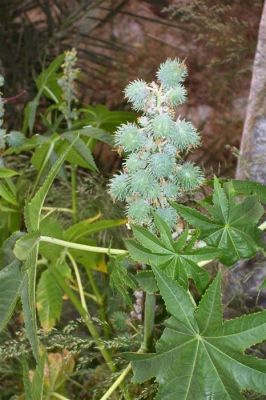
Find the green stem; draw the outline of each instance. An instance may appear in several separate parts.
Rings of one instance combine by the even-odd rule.
[[[69,400],[69,399],[62,395],[58,393],[54,392],[53,391],[50,395],[60,400]]]
[[[73,209],[59,207],[42,207],[42,210],[47,211],[59,212],[66,213],[71,213],[71,215],[73,211],[71,210]]]
[[[76,243],[63,240],[47,236],[40,236],[40,241],[54,244],[65,247],[66,248],[70,248],[80,250],[97,253],[116,255],[125,255],[129,253],[126,250],[116,249],[107,248],[92,246]]]
[[[77,167],[76,165],[72,165],[71,168],[71,186],[72,204],[72,213],[73,223],[77,223],[78,219],[78,215],[77,198]]]
[[[97,344],[98,348],[107,364],[112,373],[116,371],[115,365],[113,362],[111,356],[108,351],[104,346],[101,340],[98,332],[94,325],[90,315],[84,308],[81,303],[66,282],[63,276],[55,269],[51,267],[51,271],[58,283],[66,294],[75,308],[83,319],[85,324],[87,327],[90,334]]]
[[[85,296],[83,288],[79,271],[77,264],[75,260],[69,252],[67,252],[67,255],[73,267],[76,277],[78,287],[79,291],[80,299],[82,306],[87,313],[88,315],[89,313],[85,298]]]
[[[144,335],[143,342],[141,346],[141,352],[147,352],[152,349],[153,337],[154,324],[155,312],[156,299],[154,293],[146,293],[145,305],[144,316]]]
[[[131,364],[129,364],[122,372],[116,380],[111,386],[106,393],[102,396],[100,400],[107,400],[114,392],[118,387],[120,385],[121,385],[124,380],[128,374],[131,370]]]

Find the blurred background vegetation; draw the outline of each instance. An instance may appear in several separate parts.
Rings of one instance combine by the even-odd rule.
[[[128,82],[137,77],[150,80],[159,64],[168,57],[178,57],[185,60],[189,70],[189,77],[186,83],[188,90],[188,102],[181,112],[193,121],[203,135],[203,146],[195,156],[208,171],[233,176],[236,162],[236,149],[239,145],[247,101],[252,65],[257,39],[258,28],[263,0],[224,0],[220,1],[206,0],[67,0],[2,0],[0,18],[1,39],[0,46],[0,70],[6,77],[6,95],[12,98],[8,104],[8,110],[11,116],[8,121],[9,128],[16,129],[21,125],[22,114],[20,111],[28,100],[34,98],[35,90],[34,79],[58,54],[73,47],[77,48],[81,72],[79,92],[81,98],[88,103],[93,104],[103,103],[113,109],[123,109],[127,107],[123,98],[123,89]],[[102,151],[102,147],[96,154],[103,171],[107,173],[119,167],[116,156],[108,151]]]

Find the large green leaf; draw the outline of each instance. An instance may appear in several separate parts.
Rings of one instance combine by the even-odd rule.
[[[21,272],[20,263],[17,259],[10,263],[10,264],[0,271],[0,331],[4,329],[10,318],[13,312],[20,294],[21,289],[23,284],[23,275]]]
[[[156,215],[155,220],[160,236],[158,237],[153,234],[146,229],[138,226],[133,227],[134,235],[137,241],[133,240],[127,240],[126,244],[131,257],[135,260],[145,264],[157,266],[164,270],[168,276],[178,280],[186,289],[188,286],[188,279],[191,278],[194,280],[197,287],[202,293],[209,281],[209,276],[206,270],[198,266],[199,261],[212,259],[218,256],[219,252],[215,249],[208,247],[200,248],[193,248],[194,238],[188,239],[188,231],[186,231],[176,240],[173,239],[170,231],[166,223]]]
[[[166,322],[166,327],[156,346],[156,353],[150,354],[127,354],[126,356],[132,363],[134,374],[134,381],[140,383],[155,377],[160,386],[155,400],[204,400],[208,399],[217,400],[245,400],[240,391],[251,390],[259,393],[266,394],[266,361],[243,353],[244,350],[266,339],[266,311],[243,316],[234,320],[223,322],[222,317],[221,290],[221,274],[217,276],[202,298],[198,308],[194,305],[190,297],[180,285],[169,278],[159,268],[153,267],[159,289],[168,311],[172,316]]]
[[[203,203],[207,213],[211,216],[207,216],[192,208],[179,204],[173,204],[180,215],[193,226],[201,231],[200,237],[209,245],[223,250],[220,260],[226,265],[230,265],[242,258],[248,258],[252,256],[259,250],[262,233],[258,228],[258,222],[265,211],[255,196],[251,196],[247,197],[241,202],[237,200],[233,192],[224,190],[221,186],[217,178],[214,179],[214,191],[212,200],[213,204]]]

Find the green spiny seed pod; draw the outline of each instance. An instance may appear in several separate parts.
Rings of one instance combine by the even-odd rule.
[[[141,198],[148,200],[153,200],[159,197],[161,192],[161,190],[160,186],[149,172],[144,170],[140,170],[133,175],[131,179],[131,192],[134,194],[141,196]]]
[[[176,147],[177,149],[181,151],[186,150],[191,147],[197,147],[200,143],[200,138],[198,133],[194,127],[191,123],[184,120],[178,120],[175,125],[175,130],[173,131],[172,138],[173,143]]]
[[[158,80],[163,84],[161,85],[167,89],[169,89],[174,88],[186,78],[187,72],[185,65],[178,60],[174,60],[168,59],[165,63],[161,64],[159,69],[157,73]]]
[[[177,152],[177,148],[172,144],[167,143],[163,148],[164,152],[165,153],[170,156],[175,157],[176,157]]]
[[[157,115],[153,120],[152,127],[153,125],[154,136],[158,138],[163,137],[170,137],[175,126],[174,122],[171,117],[167,114],[160,114],[162,115]]]
[[[202,184],[204,179],[201,169],[197,166],[190,162],[185,162],[180,168],[177,173],[176,176],[176,181],[181,187],[183,191],[190,191],[194,190]]]
[[[149,118],[145,117],[147,116],[143,116],[138,118],[138,123],[141,125],[139,126],[146,127],[150,124],[150,122]]]
[[[126,152],[130,152],[135,151],[142,147],[145,141],[145,137],[142,134],[135,123],[128,123],[120,126],[115,135],[115,142],[117,146],[122,146],[123,148]]]
[[[163,192],[166,198],[169,198],[170,200],[174,200],[179,196],[181,191],[179,185],[175,184],[177,183],[170,182],[168,182],[163,185]]]
[[[185,102],[187,93],[185,88],[181,85],[180,84],[175,87],[171,89],[167,92],[167,97],[172,107],[176,107],[176,106]]]
[[[137,171],[146,167],[146,161],[140,158],[141,156],[142,155],[135,153],[131,153],[128,158],[124,164],[125,167],[129,173],[134,173]]]
[[[114,198],[124,199],[127,203],[128,216],[131,222],[146,226],[152,231],[157,232],[153,220],[154,212],[158,212],[173,230],[178,220],[178,216],[169,203],[173,200],[198,187],[203,181],[201,169],[188,162],[182,164],[182,151],[187,151],[199,144],[199,135],[191,123],[178,119],[174,122],[173,117],[175,113],[174,107],[185,100],[186,92],[182,84],[186,74],[186,67],[177,60],[167,60],[159,69],[157,74],[159,82],[153,82],[149,85],[143,81],[137,80],[128,85],[126,89],[126,97],[133,103],[133,107],[137,110],[142,110],[144,115],[138,118],[138,124],[124,124],[118,130],[115,137],[115,143],[129,155],[123,165],[125,178],[114,177],[110,186],[110,191]],[[121,179],[121,192],[117,189]]]
[[[109,186],[109,192],[114,200],[126,200],[126,198],[130,191],[129,181],[129,177],[126,173],[122,173],[114,176],[111,180]]]
[[[168,208],[158,208],[156,211],[156,212],[167,224],[171,229],[175,226],[177,219],[177,213],[174,208],[170,207],[166,207]]]
[[[150,170],[155,177],[157,178],[161,178],[169,176],[173,171],[175,162],[173,158],[168,155],[164,153],[156,153],[151,155],[149,164]]]
[[[145,200],[141,199],[130,204],[127,209],[127,213],[128,217],[136,223],[139,224],[148,223],[151,217],[150,212],[151,214],[151,207]]]
[[[142,80],[136,80],[132,82],[125,88],[125,96],[132,104],[133,108],[137,111],[144,110],[145,107],[150,93],[150,90],[146,82]]]

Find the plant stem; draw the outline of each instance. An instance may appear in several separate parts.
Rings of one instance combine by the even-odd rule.
[[[107,400],[114,392],[118,387],[124,380],[128,374],[131,370],[131,364],[128,364],[128,365],[119,376],[116,380],[107,391],[104,395],[105,396],[102,396],[100,400]]]
[[[97,253],[99,253],[117,255],[125,255],[129,253],[126,250],[116,249],[107,248],[92,246],[76,243],[63,240],[47,236],[40,236],[40,241],[41,241],[58,245],[62,246],[66,248],[70,248],[80,250]]]
[[[78,287],[79,291],[80,299],[82,306],[87,313],[87,314],[89,313],[88,310],[85,298],[85,296],[82,284],[80,275],[77,264],[75,260],[69,252],[67,252],[67,255],[73,267],[76,277]]]
[[[54,392],[52,392],[51,395],[52,396],[60,400],[69,400],[69,399],[62,395],[58,393]]]
[[[155,294],[153,293],[146,293],[145,305],[144,316],[144,336],[140,351],[143,352],[147,352],[152,349],[153,335],[154,324],[155,312],[155,307],[156,303]]]
[[[71,165],[71,186],[72,204],[72,209],[73,215],[72,213],[73,223],[77,223],[78,219],[77,197],[77,166],[75,165]]]
[[[42,207],[42,210],[47,211],[60,212],[71,213],[73,212],[72,209],[59,207]]]

